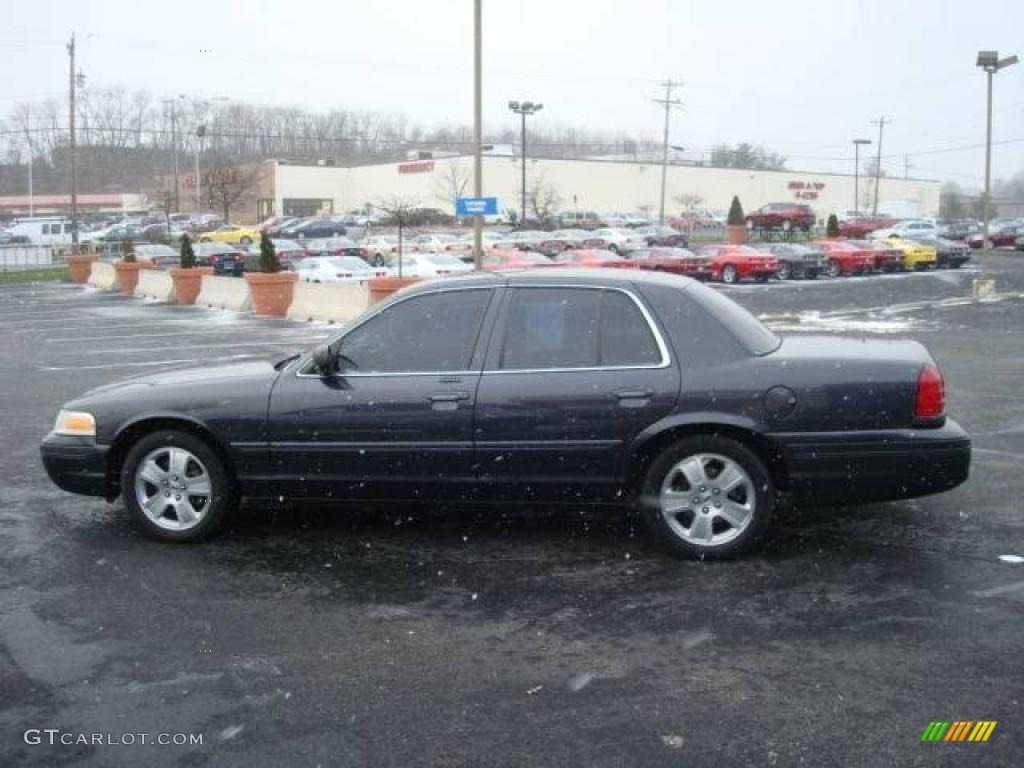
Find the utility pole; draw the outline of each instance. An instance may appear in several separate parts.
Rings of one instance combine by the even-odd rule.
[[[79,240],[77,202],[77,158],[75,122],[76,110],[75,36],[74,31],[67,46],[69,57],[69,121],[70,143],[69,141],[71,180],[70,197],[72,237],[72,254],[77,255],[79,251]]]
[[[33,168],[33,152],[31,140],[31,110],[29,107],[26,112],[26,143],[28,151],[28,185],[29,207],[29,216],[34,217]]]
[[[518,226],[522,227],[526,219],[527,187],[527,181],[526,160],[527,156],[526,133],[526,116],[535,114],[543,108],[543,104],[529,101],[509,101],[508,106],[511,112],[521,115],[521,182],[522,186],[521,197],[521,208]]]
[[[909,160],[910,155],[905,155],[904,158],[905,174],[904,178],[909,180],[909,171],[913,166]]]
[[[682,81],[674,81],[670,79],[660,83],[665,89],[665,99],[653,99],[654,102],[662,105],[665,111],[663,141],[663,151],[661,175],[659,216],[659,224],[663,225],[665,220],[665,205],[669,143],[670,113],[673,106],[681,105],[681,100],[672,98],[672,91],[677,87],[681,87]]]
[[[482,0],[474,0],[474,169],[474,196],[478,198],[483,197],[482,159]],[[483,216],[475,215],[473,221],[473,257],[476,270],[482,269],[483,252],[482,245],[482,236]]]
[[[876,161],[874,200],[873,204],[872,215],[877,215],[879,198],[879,191],[881,171],[881,165],[882,147],[884,126],[893,121],[887,120],[883,114],[878,121],[870,121],[879,126],[878,150]]]
[[[174,175],[174,212],[180,212],[179,172],[178,150],[176,122],[176,101],[170,98],[168,101],[171,107],[171,120],[172,124],[171,128],[172,140],[173,171]]]

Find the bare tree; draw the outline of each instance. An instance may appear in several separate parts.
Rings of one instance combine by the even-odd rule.
[[[418,209],[420,204],[418,199],[410,196],[395,194],[380,199],[373,207],[385,213],[390,221],[397,225],[398,243],[398,256],[397,261],[398,277],[402,277],[402,264],[404,251],[403,244],[403,235],[405,226]]]
[[[203,190],[209,194],[211,202],[221,210],[225,221],[230,221],[230,208],[245,195],[256,187],[261,174],[261,167],[257,164],[249,167],[221,165],[203,174]]]
[[[673,199],[681,208],[684,213],[690,213],[702,203],[703,199],[700,195],[692,193],[685,193],[673,197]]]
[[[452,160],[445,163],[439,168],[435,169],[434,178],[435,194],[438,200],[451,204],[453,214],[455,211],[457,198],[463,197],[472,177],[471,173],[468,167],[460,161]]]
[[[542,222],[548,219],[553,212],[562,204],[562,195],[555,185],[547,181],[543,173],[537,175],[527,193],[527,204],[532,211],[535,219]]]

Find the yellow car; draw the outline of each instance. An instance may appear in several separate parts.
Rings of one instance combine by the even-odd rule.
[[[232,244],[251,244],[259,241],[260,231],[253,227],[226,224],[216,229],[202,234],[199,238],[200,242],[218,242]]]
[[[937,261],[937,250],[933,247],[926,246],[914,241],[901,238],[897,236],[890,236],[879,241],[900,250],[904,255],[902,267],[906,270],[918,270],[935,268]]]

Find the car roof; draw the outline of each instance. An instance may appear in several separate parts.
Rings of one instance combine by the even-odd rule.
[[[443,283],[436,281],[413,284],[402,292],[407,295],[421,291],[434,291],[441,287],[447,288],[486,287],[505,285],[518,285],[544,284],[623,287],[633,284],[643,284],[664,286],[686,291],[694,282],[691,278],[647,270],[614,270],[603,268],[586,268],[564,267],[559,269],[537,268],[513,269],[473,272],[444,278]]]

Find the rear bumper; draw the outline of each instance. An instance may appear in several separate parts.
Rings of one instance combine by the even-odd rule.
[[[947,419],[943,427],[900,430],[794,434],[777,434],[772,436],[785,461],[791,488],[795,496],[819,502],[848,504],[906,499],[947,491],[962,484],[968,478],[971,456],[971,442],[965,431],[953,419]]]
[[[85,495],[106,497],[111,493],[107,476],[107,460],[108,446],[98,445],[92,438],[67,436],[50,433],[43,441],[40,447],[44,467],[51,480],[60,488],[69,492]]]

